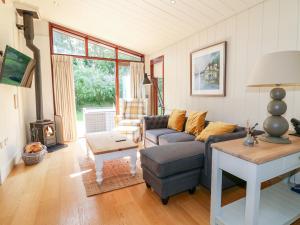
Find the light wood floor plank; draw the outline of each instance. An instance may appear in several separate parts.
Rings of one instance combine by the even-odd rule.
[[[70,143],[69,147],[47,155],[46,159],[41,163],[35,166],[29,167],[25,167],[22,163],[16,166],[4,184],[0,188],[0,225],[111,225],[198,225],[209,225],[210,193],[207,189],[199,186],[195,194],[191,195],[184,193],[171,197],[168,206],[162,205],[159,198],[151,189],[147,189],[145,184],[141,184],[115,191],[87,198],[81,178],[79,165],[77,159],[80,154],[85,154],[78,143]],[[234,187],[224,192],[223,205],[245,196],[245,190],[239,187]],[[294,224],[300,225],[300,220]]]

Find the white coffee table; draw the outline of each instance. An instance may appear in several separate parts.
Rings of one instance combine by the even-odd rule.
[[[113,131],[119,132],[121,134],[127,137],[133,138],[131,139],[135,142],[139,142],[138,141],[140,137],[140,127],[134,126],[119,126],[113,129]]]
[[[96,180],[100,185],[103,180],[103,164],[105,160],[112,160],[122,158],[128,156],[130,157],[130,165],[131,169],[130,172],[133,176],[136,174],[136,170],[137,154],[138,144],[120,134],[119,132],[97,132],[95,133],[90,133],[86,135],[87,149],[87,156],[89,156],[89,150],[91,150],[95,158],[96,172]],[[127,139],[124,141],[118,141],[122,139]]]

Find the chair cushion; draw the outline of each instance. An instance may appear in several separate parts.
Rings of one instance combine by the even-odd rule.
[[[169,144],[172,143],[179,142],[194,141],[195,137],[194,135],[191,135],[184,132],[178,132],[174,133],[166,134],[159,136],[159,145]]]
[[[124,119],[120,121],[118,125],[121,126],[140,126],[142,122],[140,119]]]
[[[124,102],[124,118],[127,119],[138,119],[139,117],[139,115],[145,115],[145,101],[142,99],[134,99],[130,100],[126,100],[126,102]]]
[[[151,141],[156,144],[160,143],[158,141],[159,136],[166,134],[173,133],[178,133],[174,130],[166,128],[161,128],[163,129],[156,129],[146,130],[145,135],[146,139],[150,140]]]
[[[141,155],[141,161],[142,167],[145,167],[158,177],[162,178],[180,173],[198,168],[200,169],[204,167],[204,156],[205,144],[196,140],[191,142],[183,142],[167,145],[153,147],[145,149],[140,151]]]

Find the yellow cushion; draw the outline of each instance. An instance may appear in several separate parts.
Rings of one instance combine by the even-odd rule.
[[[205,118],[207,114],[207,112],[192,112],[194,111],[190,112],[190,113],[185,126],[185,132],[189,134],[198,135],[204,129],[205,125]]]
[[[217,135],[221,135],[226,133],[230,133],[234,131],[236,127],[236,125],[222,122],[210,122],[208,126],[197,136],[195,140],[201,141],[205,141],[210,137],[208,136]]]
[[[182,131],[184,126],[185,121],[185,117],[186,111],[184,110],[180,110],[174,109],[170,115],[168,122],[168,128],[178,131]]]

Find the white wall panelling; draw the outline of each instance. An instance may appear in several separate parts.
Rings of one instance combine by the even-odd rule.
[[[189,110],[208,110],[208,120],[222,120],[239,124],[244,125],[248,119],[253,123],[258,121],[261,127],[264,120],[268,114],[266,108],[270,99],[269,94],[270,88],[246,88],[247,78],[251,72],[253,66],[262,54],[283,50],[300,50],[300,0],[269,0],[258,4],[251,8],[214,25],[187,38],[155,53],[150,55],[148,59],[152,59],[160,55],[165,55],[165,95],[167,112],[175,108],[185,108]],[[210,97],[190,96],[189,84],[190,80],[190,67],[189,56],[190,52],[222,41],[227,41],[227,97]],[[289,120],[293,117],[300,118],[300,87],[295,88],[287,88],[287,95],[285,99],[288,106],[288,110],[285,116]]]

